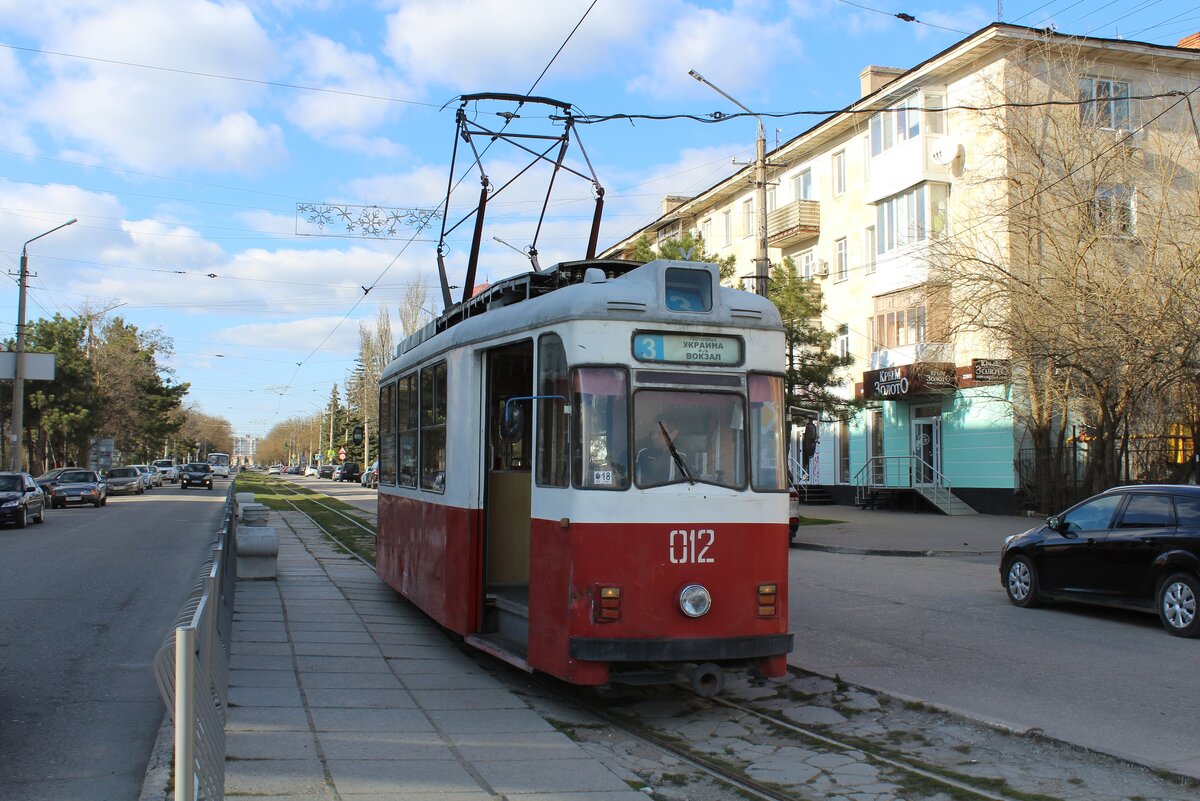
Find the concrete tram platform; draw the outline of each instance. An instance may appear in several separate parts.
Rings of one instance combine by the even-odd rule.
[[[645,796],[560,731],[458,649],[434,623],[377,578],[373,570],[328,540],[302,515],[272,512],[270,521],[281,537],[277,580],[238,582],[230,670],[230,708],[227,723],[226,798],[369,801],[470,801],[503,798],[531,801],[644,801]]]

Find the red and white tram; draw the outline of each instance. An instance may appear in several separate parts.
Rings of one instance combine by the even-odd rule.
[[[386,582],[467,643],[514,664],[585,686],[687,674],[700,692],[719,692],[727,665],[754,665],[765,676],[783,675],[792,641],[787,619],[788,507],[783,431],[784,336],[776,308],[762,297],[720,286],[716,265],[662,260],[643,265],[590,259],[501,281],[404,340],[381,380],[377,572]]]

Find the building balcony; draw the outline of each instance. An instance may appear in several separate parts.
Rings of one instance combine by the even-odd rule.
[[[877,370],[908,365],[929,363],[946,364],[954,364],[954,347],[952,343],[916,343],[877,351],[871,355],[870,370]]]
[[[820,202],[811,200],[797,200],[769,212],[767,220],[768,236],[768,244],[775,247],[787,247],[803,241],[818,238],[820,231]]]

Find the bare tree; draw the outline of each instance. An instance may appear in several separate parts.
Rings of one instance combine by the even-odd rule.
[[[1035,468],[1029,488],[1039,509],[1056,509],[1066,500],[1066,472],[1071,425],[1086,443],[1083,493],[1095,492],[1119,482],[1132,437],[1163,434],[1162,420],[1185,416],[1170,391],[1195,373],[1194,363],[1200,352],[1200,298],[1195,290],[1200,262],[1200,198],[1195,181],[1199,164],[1186,105],[1180,97],[1134,101],[1127,86],[1089,76],[1105,74],[1076,43],[1051,38],[995,71],[974,102],[996,110],[959,113],[950,124],[976,128],[975,144],[983,153],[956,180],[953,233],[931,244],[931,282],[943,290],[952,310],[953,335],[983,341],[1011,358],[1013,373],[1012,407],[1034,453]]]
[[[424,308],[427,301],[429,287],[422,274],[418,274],[407,288],[398,310],[402,336],[406,337],[425,324],[429,317]]]

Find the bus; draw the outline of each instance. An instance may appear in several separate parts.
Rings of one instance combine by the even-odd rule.
[[[704,695],[720,692],[727,668],[752,668],[768,678],[783,675],[793,639],[788,629],[788,493],[784,432],[784,333],[778,311],[766,298],[721,286],[716,264],[659,260],[645,264],[589,258],[503,280],[461,303],[405,339],[380,379],[377,572],[385,582],[471,646],[519,667],[582,685],[683,680]]]
[[[230,474],[230,457],[228,453],[210,452],[207,457],[207,461],[212,467],[214,475],[220,477],[229,478]]]

